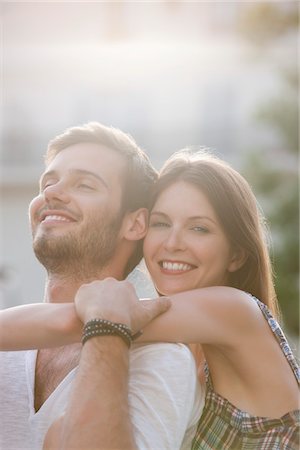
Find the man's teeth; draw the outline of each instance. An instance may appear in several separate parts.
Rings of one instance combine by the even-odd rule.
[[[64,221],[69,222],[71,221],[67,218],[63,216],[55,215],[48,215],[44,218],[43,222],[52,221],[52,220],[59,221]]]
[[[192,269],[192,266],[188,264],[184,263],[175,263],[167,262],[163,261],[162,264],[163,269],[177,271],[186,271]]]

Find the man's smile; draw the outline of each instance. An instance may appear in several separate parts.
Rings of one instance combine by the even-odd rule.
[[[63,211],[55,210],[44,210],[39,216],[39,222],[41,223],[56,222],[65,222],[69,223],[71,222],[75,222],[76,220],[72,215],[67,212]]]

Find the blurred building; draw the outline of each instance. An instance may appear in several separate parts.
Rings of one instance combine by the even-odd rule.
[[[247,150],[263,143],[270,149],[270,159],[280,151],[280,143],[272,131],[260,128],[253,119],[258,103],[280,89],[281,82],[272,59],[261,60],[237,33],[237,24],[248,2],[165,2],[37,2],[5,2],[2,6],[3,59],[1,153],[1,253],[0,266],[7,275],[0,282],[3,306],[41,300],[43,294],[44,272],[33,256],[27,217],[28,204],[37,191],[37,182],[43,167],[43,157],[48,141],[67,127],[93,120],[118,127],[134,136],[138,143],[147,150],[157,169],[173,151],[188,145],[203,145],[215,148],[220,155],[237,164]],[[282,63],[297,57],[297,44],[292,36],[289,40],[277,40],[274,49]],[[290,2],[282,2],[284,8]]]

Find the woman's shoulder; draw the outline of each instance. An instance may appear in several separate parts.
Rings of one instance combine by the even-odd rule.
[[[228,286],[224,286],[218,285],[220,286],[213,286],[205,287],[198,290],[202,292],[206,295],[217,299],[219,298],[228,302],[232,302],[233,303],[242,301],[243,303],[248,304],[260,302],[261,301],[248,292],[242,290],[234,287]]]
[[[201,294],[206,297],[207,302],[211,302],[218,308],[229,313],[230,311],[235,310],[243,314],[243,312],[248,315],[252,312],[256,317],[260,309],[268,308],[258,299],[249,293],[245,291],[233,287],[225,286],[214,286],[212,287],[203,288]]]

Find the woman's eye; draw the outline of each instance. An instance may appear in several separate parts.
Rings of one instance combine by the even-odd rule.
[[[194,231],[198,232],[207,233],[208,231],[208,229],[206,227],[202,226],[193,226],[195,227],[190,228]]]

